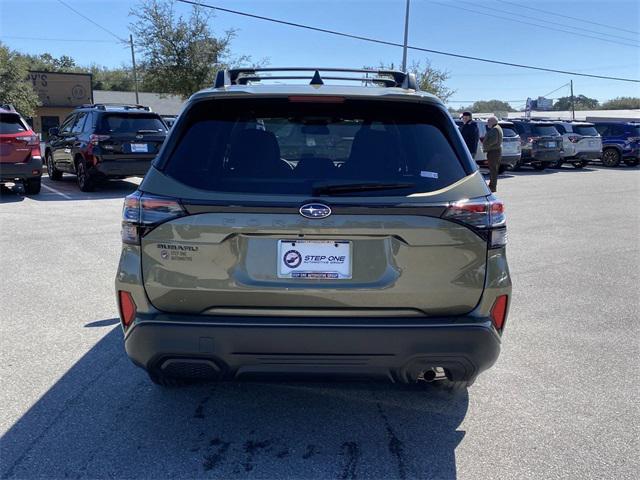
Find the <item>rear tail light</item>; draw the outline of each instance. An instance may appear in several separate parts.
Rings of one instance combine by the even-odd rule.
[[[130,326],[135,318],[137,312],[137,308],[135,302],[132,297],[130,293],[126,291],[118,291],[118,300],[121,320],[123,325],[126,327]]]
[[[29,146],[38,146],[38,148],[40,143],[39,141],[39,137],[36,135],[29,135],[25,136],[20,136],[16,137],[17,140],[25,142]]]
[[[528,137],[526,138],[527,143],[532,143],[538,140],[539,140],[540,137],[532,136]]]
[[[178,200],[172,198],[153,196],[137,191],[125,198],[122,217],[122,239],[123,243],[136,245],[140,244],[140,238],[147,232],[156,226],[169,220],[180,217],[186,214]]]
[[[441,217],[447,219],[452,220],[470,227],[488,241],[489,248],[497,248],[505,246],[507,242],[506,225],[506,217],[504,209],[504,204],[496,197],[492,195],[491,196],[474,199],[464,200],[450,204]]]
[[[490,314],[494,325],[497,330],[500,331],[503,329],[505,320],[508,301],[508,295],[500,295],[495,301],[491,309],[491,313]]]
[[[568,136],[568,138],[572,143],[576,143],[580,141],[582,137],[579,136],[575,136],[571,135],[573,136]]]
[[[89,142],[90,144],[95,146],[99,144],[99,142],[104,141],[109,139],[111,137],[108,135],[91,134],[89,138]]]

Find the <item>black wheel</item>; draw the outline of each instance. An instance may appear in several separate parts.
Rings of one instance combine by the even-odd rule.
[[[523,164],[521,159],[519,159],[513,166],[511,170],[514,171],[519,171],[521,168]]]
[[[32,178],[24,181],[24,189],[26,195],[34,195],[40,193],[41,189],[41,176],[36,178]]]
[[[558,169],[562,168],[564,162],[561,160],[560,160],[553,162],[549,163],[549,167],[551,168]]]
[[[532,165],[535,170],[542,171],[546,169],[546,164],[541,162],[540,163],[536,163],[532,164]]]
[[[168,388],[172,388],[181,387],[189,384],[189,382],[185,379],[167,376],[155,371],[147,371],[148,375],[151,381],[155,384],[164,387]]]
[[[46,155],[46,162],[48,174],[49,178],[56,181],[61,179],[62,177],[62,172],[56,169],[54,165],[53,160],[52,154],[53,153],[49,152]]]
[[[602,160],[603,165],[607,167],[617,167],[621,161],[621,157],[620,153],[617,149],[613,148],[608,148],[603,151]]]
[[[573,167],[577,169],[581,169],[585,167],[588,163],[587,161],[581,161],[579,162],[575,162],[573,163]]]
[[[640,160],[638,159],[625,159],[624,161],[627,166],[632,167],[638,166],[638,165],[640,162]]]
[[[77,163],[76,168],[77,182],[80,190],[84,192],[88,192],[93,191],[94,187],[94,180],[90,175],[87,169],[85,162],[80,159]]]
[[[498,169],[499,174],[503,174],[508,168],[508,166],[506,165],[501,164],[499,167],[499,171]]]

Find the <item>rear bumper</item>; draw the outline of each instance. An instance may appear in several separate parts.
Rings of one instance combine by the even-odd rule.
[[[223,317],[164,314],[140,315],[126,333],[125,346],[127,353],[134,363],[147,370],[182,375],[195,372],[204,377],[229,379],[258,374],[314,375],[342,375],[381,378],[402,382],[412,382],[427,368],[443,367],[452,380],[471,380],[495,363],[500,351],[500,337],[488,319],[473,317],[455,317],[420,319],[385,318],[365,319],[343,318],[317,319],[311,318]]]
[[[561,159],[561,155],[560,150],[528,150],[522,149],[522,160],[527,162],[522,163],[549,162],[554,162]]]
[[[593,160],[600,159],[602,155],[602,151],[585,151],[583,152],[578,152],[572,156],[564,157],[564,160],[570,161],[573,160]]]
[[[112,176],[144,176],[149,169],[154,158],[153,156],[149,158],[141,159],[136,158],[128,159],[127,158],[115,160],[109,160],[101,159],[94,165],[94,173],[109,177]]]
[[[10,182],[18,180],[23,180],[41,177],[42,173],[42,160],[39,158],[32,158],[27,163],[0,163],[0,181],[5,182]]]

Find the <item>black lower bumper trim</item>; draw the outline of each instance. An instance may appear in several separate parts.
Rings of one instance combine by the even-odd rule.
[[[128,355],[137,365],[148,370],[163,370],[170,366],[200,371],[208,370],[215,377],[230,379],[258,375],[305,375],[374,377],[403,382],[414,382],[419,374],[430,368],[443,367],[451,380],[472,380],[481,372],[495,363],[500,351],[500,338],[488,319],[458,317],[422,320],[394,318],[384,319],[377,318],[368,323],[347,318],[314,320],[309,318],[293,319],[275,319],[261,318],[257,321],[235,317],[213,317],[161,314],[162,321],[140,317],[126,333],[125,347]]]

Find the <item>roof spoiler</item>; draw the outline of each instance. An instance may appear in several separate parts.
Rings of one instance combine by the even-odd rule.
[[[214,84],[214,88],[221,88],[232,85],[245,85],[251,82],[259,82],[263,80],[309,80],[309,85],[323,85],[325,80],[353,81],[362,83],[366,85],[371,84],[387,87],[393,87],[414,90],[419,90],[415,75],[394,70],[380,69],[354,69],[332,68],[288,67],[278,68],[247,68],[218,70]],[[363,74],[362,76],[344,76],[352,73]],[[276,75],[270,75],[275,71]]]

